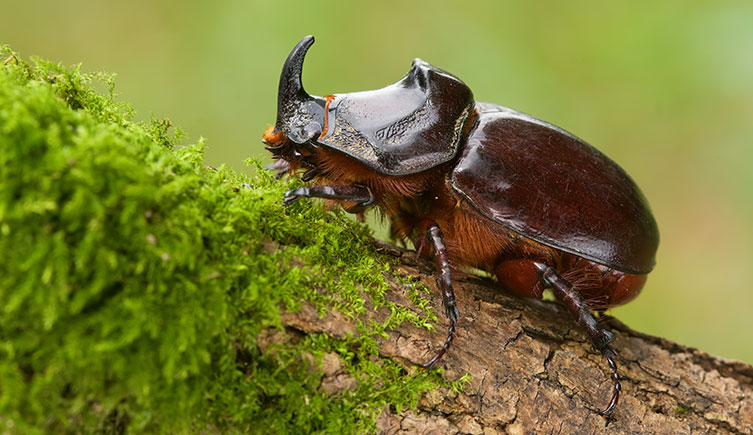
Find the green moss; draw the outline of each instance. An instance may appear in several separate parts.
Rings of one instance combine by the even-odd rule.
[[[0,220],[0,430],[22,433],[44,432],[236,430],[256,432],[372,432],[376,416],[388,405],[395,411],[414,406],[420,394],[442,382],[436,374],[410,375],[396,363],[376,358],[376,339],[406,320],[427,327],[433,318],[419,287],[404,277],[418,310],[399,307],[387,301],[384,274],[390,267],[368,241],[370,230],[338,213],[327,212],[311,201],[283,209],[280,199],[291,183],[275,182],[262,170],[250,178],[223,168],[213,170],[202,166],[202,143],[181,147],[167,120],[153,120],[149,125],[132,122],[133,110],[115,100],[113,76],[83,73],[38,60],[31,66],[6,47],[0,47]],[[297,310],[302,300],[312,301],[322,313],[334,307],[355,320],[359,334],[342,341],[318,334],[277,344],[272,352],[261,352],[256,340],[264,331],[281,330],[281,310]],[[347,373],[358,381],[356,387],[331,396],[319,390],[320,377],[304,361],[307,354],[320,361],[324,354],[338,354]],[[386,306],[392,313],[383,324],[364,323],[359,316],[367,310],[364,294],[375,307]]]

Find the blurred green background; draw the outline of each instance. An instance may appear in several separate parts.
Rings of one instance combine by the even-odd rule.
[[[640,298],[613,313],[636,329],[722,356],[753,362],[753,98],[753,1],[635,1],[631,2],[539,1],[519,2],[478,0],[473,2],[383,1],[378,2],[284,1],[153,2],[53,1],[12,2],[0,1],[0,40],[27,57],[38,56],[68,65],[82,62],[84,71],[117,72],[119,98],[134,105],[139,118],[166,117],[189,134],[187,141],[207,138],[206,162],[248,172],[242,161],[250,156],[265,156],[259,139],[263,129],[274,122],[279,71],[290,49],[303,35],[314,34],[318,38],[306,61],[303,80],[308,91],[320,95],[374,89],[395,82],[409,69],[411,60],[418,56],[460,77],[472,88],[477,99],[516,108],[565,128],[606,152],[632,175],[650,201],[662,234],[657,266]]]

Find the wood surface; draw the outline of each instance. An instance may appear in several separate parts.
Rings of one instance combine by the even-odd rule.
[[[427,393],[419,402],[418,409],[395,414],[393,410],[385,409],[377,421],[378,433],[472,434],[589,433],[753,434],[753,367],[745,363],[712,356],[698,350],[634,331],[614,318],[602,318],[616,335],[613,346],[618,355],[618,369],[622,379],[623,392],[612,419],[608,421],[597,412],[608,404],[612,387],[606,360],[596,352],[584,332],[577,327],[561,305],[551,302],[521,299],[505,293],[494,281],[454,271],[454,288],[461,314],[455,343],[439,364],[446,379],[454,381],[469,373],[470,380],[459,394],[443,388]],[[393,359],[411,370],[431,357],[444,340],[448,323],[443,313],[440,294],[435,285],[433,263],[414,258],[416,254],[378,241],[380,251],[399,258],[400,265],[392,272],[416,277],[432,289],[431,300],[439,319],[435,332],[419,328],[406,322],[380,342],[380,356]],[[323,332],[341,338],[348,331],[355,333],[355,324],[333,310],[322,319],[314,307],[305,304],[300,312],[284,314],[284,326],[299,333]],[[355,380],[344,373],[337,355],[326,355],[322,363],[322,389],[332,395],[351,387]],[[387,276],[392,288],[387,297],[398,304],[411,306],[406,289],[392,276]],[[381,322],[389,314],[385,307],[365,314]],[[260,338],[260,346],[274,337]]]

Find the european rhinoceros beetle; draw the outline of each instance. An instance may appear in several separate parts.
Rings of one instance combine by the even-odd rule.
[[[450,325],[444,346],[424,366],[431,368],[452,345],[458,314],[450,273],[450,263],[492,272],[504,288],[523,297],[541,298],[544,288],[550,288],[607,359],[613,381],[613,394],[602,415],[609,416],[618,402],[621,387],[613,350],[608,346],[614,335],[597,322],[590,310],[602,311],[636,298],[654,265],[659,238],[657,226],[644,196],[630,177],[614,162],[587,143],[560,128],[520,112],[493,104],[475,102],[471,90],[454,76],[419,59],[414,60],[410,72],[397,83],[378,90],[320,97],[307,94],[301,84],[303,58],[315,39],[308,35],[293,48],[285,63],[280,77],[276,125],[265,132],[263,139],[276,162],[269,166],[280,174],[305,170],[301,178],[315,184],[287,191],[283,202],[287,206],[302,197],[315,197],[344,202],[346,210],[358,214],[374,206],[390,219],[393,237],[412,240],[418,251],[433,255],[439,275],[437,279]]]

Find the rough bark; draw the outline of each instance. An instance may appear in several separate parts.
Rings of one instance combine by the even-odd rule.
[[[380,433],[458,433],[481,434],[510,433],[657,433],[688,434],[692,433],[753,434],[753,367],[745,363],[715,357],[694,349],[634,331],[613,318],[602,319],[616,335],[613,345],[618,354],[618,366],[624,390],[612,420],[608,421],[596,412],[608,404],[612,386],[606,362],[560,304],[516,298],[500,290],[493,281],[454,271],[453,276],[456,295],[461,312],[457,337],[451,349],[438,365],[445,369],[443,376],[451,381],[470,373],[471,379],[460,394],[441,389],[429,393],[420,400],[418,409],[397,415],[386,408],[377,422]],[[440,315],[437,331],[428,331],[405,323],[379,344],[381,355],[402,363],[410,370],[433,355],[445,338],[447,319]],[[305,306],[300,312],[284,314],[285,326],[305,333],[324,332],[336,337],[356,330],[346,317],[329,313],[323,320],[312,306]],[[399,271],[419,278],[433,290],[432,300],[436,313],[443,313],[440,292],[435,288],[433,264],[415,259],[415,254],[389,245],[380,244],[382,250],[400,259]],[[335,394],[352,380],[339,371],[339,363],[324,358],[322,387]],[[388,297],[396,303],[411,306],[405,290],[396,280],[390,279],[393,288]],[[367,315],[382,321],[388,312],[382,308]]]

